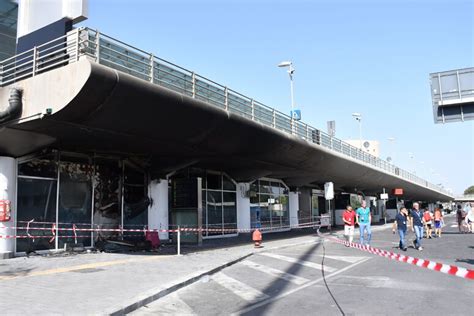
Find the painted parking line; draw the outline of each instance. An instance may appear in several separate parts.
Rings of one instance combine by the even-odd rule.
[[[280,278],[295,284],[297,285],[301,285],[309,281],[308,279],[301,277],[270,267],[263,265],[258,264],[254,262],[247,260],[240,263],[248,267],[263,273],[276,277]]]
[[[168,258],[173,256],[150,256],[145,258],[141,258],[118,260],[101,262],[97,262],[67,267],[44,270],[37,271],[25,274],[20,273],[5,275],[0,275],[0,281],[12,280],[13,279],[28,277],[43,276],[75,271],[105,267],[124,264],[131,263],[143,262],[155,260]]]
[[[285,256],[271,253],[262,253],[259,255],[261,255],[265,256],[284,261],[298,264],[315,269],[321,270],[321,264],[317,264],[312,262],[306,261],[301,260],[290,257]],[[333,272],[337,270],[336,269],[325,265],[324,267],[325,271],[329,272]]]
[[[269,296],[258,290],[251,287],[220,272],[213,276],[212,279],[220,285],[229,290],[241,298],[249,302],[256,302],[270,298]]]

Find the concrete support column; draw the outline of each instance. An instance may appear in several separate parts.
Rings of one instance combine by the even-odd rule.
[[[168,180],[161,179],[151,181],[149,185],[149,197],[153,200],[153,204],[149,207],[148,214],[148,223],[149,229],[162,229],[169,230],[168,191]],[[169,239],[169,233],[165,232],[165,233],[160,232],[159,234],[160,240],[165,240]]]
[[[298,218],[299,204],[299,200],[298,193],[296,192],[289,192],[289,212],[290,226],[295,227],[293,226],[298,226],[299,222]]]
[[[6,222],[0,222],[0,235],[15,235],[15,230],[11,228],[15,226],[16,218],[16,176],[16,161],[14,158],[6,157],[0,157],[0,200],[9,200],[11,204],[11,219]],[[0,238],[0,259],[10,258],[13,257],[15,249],[15,238]]]
[[[237,203],[237,228],[239,229],[250,230],[251,226],[250,205],[250,198],[246,194],[249,188],[249,183],[238,183],[237,186],[237,193],[236,191],[237,197],[236,201]]]

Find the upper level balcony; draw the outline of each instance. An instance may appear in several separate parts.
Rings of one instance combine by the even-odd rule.
[[[349,159],[440,193],[451,196],[449,192],[413,174],[368,153],[303,122],[294,120],[289,116],[246,96],[186,69],[94,30],[87,28],[78,28],[62,37],[0,62],[0,86],[12,85],[17,82],[63,66],[77,62],[85,58],[91,61],[127,74],[153,84],[172,90],[188,97],[202,101],[211,106],[216,107],[295,137],[300,140],[313,144],[342,157]]]

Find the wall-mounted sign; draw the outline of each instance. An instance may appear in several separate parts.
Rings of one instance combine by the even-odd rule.
[[[404,195],[402,194],[404,193],[402,188],[396,188],[392,190],[392,194],[398,196]]]

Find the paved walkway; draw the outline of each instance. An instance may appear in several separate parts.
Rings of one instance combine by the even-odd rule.
[[[232,240],[233,238],[206,242],[203,248],[183,247],[185,255],[179,256],[167,254],[143,253],[112,254],[108,253],[89,253],[69,255],[22,257],[0,261],[0,295],[5,298],[0,301],[0,308],[4,314],[11,315],[38,314],[44,315],[65,314],[121,314],[131,311],[194,281],[198,280],[203,276],[220,270],[255,253],[271,249],[318,242],[319,238],[315,236],[315,231],[308,230],[264,235],[264,248],[254,249],[248,235]],[[375,230],[388,228],[389,225],[376,227]],[[238,245],[241,240],[244,244]]]

